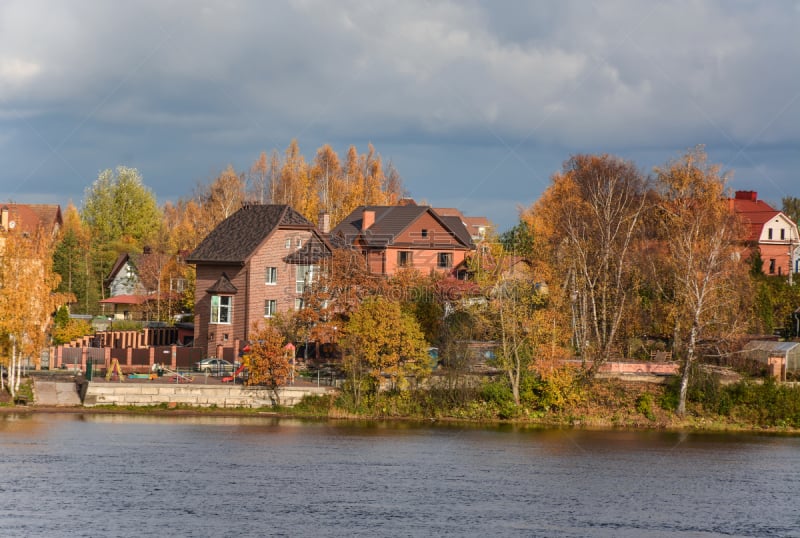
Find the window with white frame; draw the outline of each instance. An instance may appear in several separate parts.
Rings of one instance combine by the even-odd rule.
[[[287,238],[286,240],[285,238],[285,248],[287,249],[291,248],[292,241],[291,238]]]
[[[211,304],[210,323],[215,324],[231,324],[232,302],[233,296],[216,295],[211,296]]]
[[[304,302],[302,298],[296,298],[295,301],[295,310],[298,311],[303,309],[304,307]]]
[[[265,283],[271,285],[277,284],[277,267],[267,267],[265,273]]]
[[[306,287],[312,285],[317,276],[318,270],[318,266],[312,265],[296,265],[296,293],[305,293]]]
[[[277,300],[270,299],[265,300],[264,316],[269,318],[275,316],[277,312]]]

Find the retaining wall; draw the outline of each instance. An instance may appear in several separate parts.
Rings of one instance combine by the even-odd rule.
[[[272,391],[259,387],[248,387],[240,385],[191,385],[169,384],[119,383],[92,382],[86,382],[83,395],[83,406],[90,407],[101,405],[140,406],[150,406],[164,404],[177,404],[202,407],[216,406],[222,408],[244,407],[249,408],[268,407],[272,405]],[[300,387],[292,386],[279,389],[281,405],[289,407],[294,406],[306,395],[321,395],[337,392],[329,387]]]

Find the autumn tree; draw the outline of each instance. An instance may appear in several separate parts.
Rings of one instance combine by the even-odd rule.
[[[243,357],[243,362],[247,366],[249,373],[246,385],[264,385],[272,392],[274,405],[280,406],[280,387],[285,385],[291,375],[291,368],[287,354],[284,348],[284,339],[278,330],[269,323],[260,325],[255,324],[250,349]]]
[[[577,155],[566,162],[562,171],[554,175],[551,185],[536,204],[526,212],[525,219],[547,244],[553,275],[558,267],[568,280],[562,285],[574,302],[575,340],[583,360],[590,362],[590,376],[620,348],[620,328],[632,306],[631,298],[637,291],[636,267],[630,261],[640,235],[643,215],[646,205],[646,180],[633,163],[608,155]]]
[[[343,365],[348,378],[347,385],[356,407],[360,406],[365,395],[373,395],[379,390],[381,379],[385,376],[389,378],[393,387],[402,388],[406,385],[408,377],[412,376],[418,379],[428,374],[430,369],[427,351],[428,346],[416,321],[412,315],[403,312],[398,303],[378,296],[366,299],[352,315],[344,327],[343,345],[344,349]]]
[[[674,314],[675,333],[681,335],[686,344],[682,352],[683,364],[677,413],[685,414],[686,398],[692,367],[697,358],[697,347],[700,339],[714,335],[735,334],[742,329],[738,315],[741,311],[742,283],[746,281],[744,264],[738,263],[737,242],[740,229],[735,214],[730,210],[725,176],[721,175],[718,166],[709,164],[702,148],[698,147],[664,167],[656,169],[656,186],[661,198],[657,210],[662,227],[662,240],[667,254],[659,261],[667,267],[674,293]]]
[[[800,224],[800,198],[787,196],[782,198],[782,212],[793,221],[796,225]]]
[[[46,345],[52,322],[52,315],[56,308],[74,297],[54,293],[58,286],[60,276],[53,272],[51,238],[40,228],[31,233],[7,233],[0,262],[0,336],[0,345],[5,349],[3,355],[7,358],[9,389],[13,397],[19,388],[22,361],[26,358],[33,358],[36,368],[40,368],[40,353]]]
[[[203,210],[204,216],[210,224],[211,229],[240,209],[245,199],[245,182],[243,176],[237,173],[233,166],[229,165],[210,185],[199,188],[196,197]]]

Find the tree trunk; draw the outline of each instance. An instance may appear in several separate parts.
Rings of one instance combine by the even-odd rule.
[[[685,414],[686,402],[691,367],[694,357],[695,347],[698,329],[698,324],[696,320],[695,321],[690,332],[690,336],[686,352],[686,358],[684,363],[684,367],[681,380],[679,399],[677,410],[678,415],[682,416]]]
[[[8,370],[8,385],[9,391],[13,399],[16,395],[16,391],[15,386],[14,379],[16,368],[16,345],[15,341],[12,341],[12,349],[9,367]]]

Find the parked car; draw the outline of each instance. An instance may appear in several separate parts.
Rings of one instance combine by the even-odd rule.
[[[215,374],[216,373],[231,373],[234,369],[234,365],[230,362],[224,359],[212,358],[207,358],[195,363],[194,368],[195,371]]]

